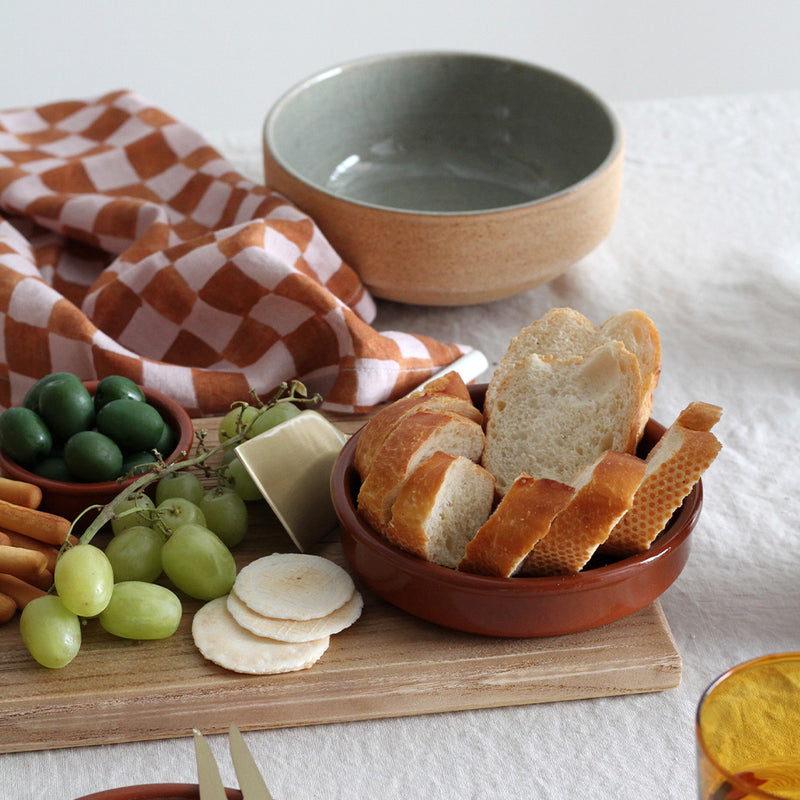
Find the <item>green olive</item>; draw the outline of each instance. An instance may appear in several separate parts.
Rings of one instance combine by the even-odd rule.
[[[28,408],[20,407],[6,409],[0,416],[0,445],[10,459],[23,467],[31,467],[50,453],[53,445],[52,435],[40,416]]]
[[[145,395],[142,389],[133,381],[124,376],[112,375],[100,380],[95,391],[94,399],[95,411],[99,410],[113,400],[126,398],[145,403]]]
[[[151,405],[127,398],[123,398],[111,401],[101,408],[96,417],[97,430],[115,441],[124,451],[147,451],[155,448],[162,436],[165,423],[157,410]]]
[[[95,414],[93,400],[85,386],[75,379],[61,377],[49,381],[41,389],[38,399],[39,414],[49,429],[55,440],[64,442],[77,432],[93,428]]]
[[[121,473],[123,461],[123,455],[117,444],[108,437],[96,431],[80,431],[72,436],[66,443],[64,449],[64,459],[70,472],[77,480],[87,482],[103,482],[116,479]]]

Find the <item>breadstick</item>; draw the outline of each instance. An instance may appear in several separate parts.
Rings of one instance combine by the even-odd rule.
[[[26,536],[12,531],[0,531],[0,544],[5,544],[37,551],[43,553],[47,559],[47,568],[52,572],[55,568],[55,564],[59,553],[59,549],[53,545],[49,545]]]
[[[45,555],[36,551],[9,545],[0,545],[0,571],[29,581],[40,573],[47,569],[47,559]]]
[[[0,573],[0,593],[10,596],[15,602],[20,611],[32,600],[38,597],[46,595],[45,591],[21,579],[11,575]]]
[[[35,509],[28,508],[0,500],[0,528],[23,534],[42,542],[60,547],[66,541],[71,525],[70,521],[62,517]]]
[[[13,617],[17,610],[17,605],[13,598],[6,594],[0,593],[0,624],[6,623]]]
[[[52,571],[48,569],[45,569],[28,579],[27,582],[36,587],[44,591],[48,591],[53,586],[54,580],[54,576]]]
[[[0,477],[0,499],[14,504],[33,509],[37,509],[42,501],[42,492],[40,487],[30,483],[4,477]]]

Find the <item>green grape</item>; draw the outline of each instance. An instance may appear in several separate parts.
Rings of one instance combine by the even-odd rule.
[[[243,432],[246,427],[259,415],[259,409],[253,406],[245,405],[243,406],[237,406],[229,411],[223,418],[220,423],[218,436],[221,443]]]
[[[161,552],[165,539],[163,535],[153,528],[142,526],[132,526],[114,536],[105,548],[105,553],[112,566],[115,582],[132,581],[154,582],[162,573]]]
[[[20,619],[20,631],[22,639],[31,656],[42,666],[53,669],[64,667],[74,659],[81,647],[81,624],[79,618],[65,607],[60,598],[54,595],[43,595],[28,602],[22,612]]]
[[[234,451],[230,451],[232,456],[228,461],[223,474],[225,478],[236,492],[244,501],[249,502],[255,501],[263,499],[261,493],[252,477]]]
[[[136,526],[152,526],[155,518],[155,503],[147,494],[141,494],[129,498],[119,503],[115,510],[117,515],[111,521],[112,532],[116,535],[129,528]]]
[[[222,541],[206,527],[190,523],[177,528],[170,536],[162,549],[162,565],[165,573],[176,587],[190,596],[200,600],[211,600],[226,594],[231,590],[236,576],[236,565],[232,554]]]
[[[198,506],[205,493],[205,489],[198,477],[194,473],[184,470],[175,472],[166,474],[157,481],[155,496],[155,502],[157,506],[169,498],[183,497]]]
[[[206,526],[222,540],[228,548],[232,548],[241,542],[247,532],[248,524],[248,512],[244,501],[233,489],[217,487],[206,492],[199,505],[206,521]]]
[[[298,415],[301,413],[301,409],[289,402],[280,402],[259,412],[257,417],[251,426],[248,432],[248,438],[253,438],[266,431]]]
[[[183,525],[191,523],[205,526],[205,518],[198,505],[182,497],[170,497],[157,505],[156,509],[160,523],[169,531],[173,531]]]
[[[150,640],[167,638],[177,630],[182,614],[181,602],[175,593],[166,587],[158,584],[134,580],[127,580],[115,584],[112,596],[107,606],[99,616],[100,625],[109,633],[118,637],[136,640]]]
[[[104,609],[110,599],[114,583],[113,569],[103,550],[91,544],[79,544],[69,548],[60,555],[54,571],[54,585],[63,605],[71,612],[81,617],[94,617]]]

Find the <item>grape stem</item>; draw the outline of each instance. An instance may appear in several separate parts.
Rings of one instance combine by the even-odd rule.
[[[103,506],[93,506],[87,509],[72,522],[71,533],[82,514],[100,507],[99,513],[78,539],[81,544],[88,544],[103,527],[117,517],[117,509],[123,502],[139,493],[147,486],[170,474],[193,467],[204,467],[206,462],[218,453],[226,451],[247,439],[250,429],[255,421],[254,419],[235,435],[209,450],[205,445],[206,430],[197,431],[196,455],[190,457],[185,450],[174,460],[168,463],[156,452],[157,463],[154,469],[138,478]],[[254,390],[250,392],[260,409],[264,410],[273,406],[280,402],[317,403],[321,399],[319,395],[308,397],[306,387],[299,381],[293,380],[289,383],[283,382],[274,396],[265,403],[260,399]],[[70,545],[67,541],[62,550]],[[242,405],[241,401],[233,405]]]

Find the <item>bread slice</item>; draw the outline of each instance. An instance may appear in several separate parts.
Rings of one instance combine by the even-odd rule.
[[[474,462],[479,461],[484,445],[484,435],[481,425],[460,414],[444,411],[423,410],[409,415],[399,423],[386,438],[376,456],[371,469],[362,484],[357,499],[358,510],[363,519],[378,532],[384,533],[391,517],[391,508],[404,482],[420,463],[438,450],[453,455],[462,455]]]
[[[363,481],[368,475],[376,456],[388,436],[400,422],[410,415],[422,410],[447,411],[463,415],[479,424],[483,424],[483,416],[480,410],[476,408],[467,394],[467,399],[445,391],[437,391],[435,386],[431,393],[419,393],[396,401],[378,411],[364,426],[359,436],[354,454],[354,467]]]
[[[494,407],[497,387],[501,385],[509,371],[530,354],[562,359],[585,355],[608,341],[621,341],[637,359],[644,388],[643,405],[640,415],[640,436],[649,417],[652,406],[652,396],[659,379],[661,368],[661,350],[660,339],[656,326],[647,314],[637,309],[628,310],[612,316],[599,328],[578,311],[568,308],[554,308],[522,330],[510,343],[487,388],[483,412],[489,417]]]
[[[710,431],[717,422],[721,419],[722,413],[721,407],[700,401],[694,401],[689,404],[677,417],[676,423],[692,430],[699,431]]]
[[[612,316],[600,327],[600,334],[608,339],[621,341],[638,359],[643,386],[643,401],[640,411],[639,436],[643,433],[652,410],[653,396],[661,374],[661,362],[662,354],[659,334],[655,325],[648,315],[638,309],[631,309]]]
[[[700,478],[717,456],[722,446],[710,429],[721,416],[721,408],[708,404],[696,402],[689,405],[651,450],[646,459],[646,474],[634,498],[633,506],[612,531],[600,549],[603,554],[617,558],[624,558],[647,550]]]
[[[516,574],[523,562],[534,546],[548,531],[555,515],[563,509],[574,495],[574,489],[565,484],[547,479],[537,479],[527,475],[522,475],[517,478],[489,518],[466,547],[465,554],[458,567],[462,571],[499,577],[511,577]]]
[[[645,474],[646,467],[644,461],[630,454],[607,451],[582,471],[575,482],[575,494],[564,509],[555,516],[549,530],[526,557],[519,571],[522,576],[540,576],[574,574],[580,572],[620,519],[631,507],[635,493]]]
[[[411,397],[417,397],[422,395],[445,394],[460,398],[464,400],[471,401],[469,390],[461,375],[455,371],[450,371],[424,384],[421,388],[412,391],[408,396]]]
[[[491,513],[494,495],[494,480],[488,472],[467,457],[451,455],[438,451],[421,463],[411,474],[401,489],[393,506],[391,520],[386,530],[386,536],[389,541],[407,551],[438,565],[455,569],[463,557],[466,546]]]
[[[576,475],[606,450],[634,453],[639,437],[640,412],[644,394],[637,359],[621,342],[606,342],[586,356],[558,359],[530,354],[511,369],[496,390],[494,407],[486,422],[486,445],[481,463],[496,477],[498,494],[504,495],[519,475],[525,473],[537,478],[548,478],[572,485]]]

